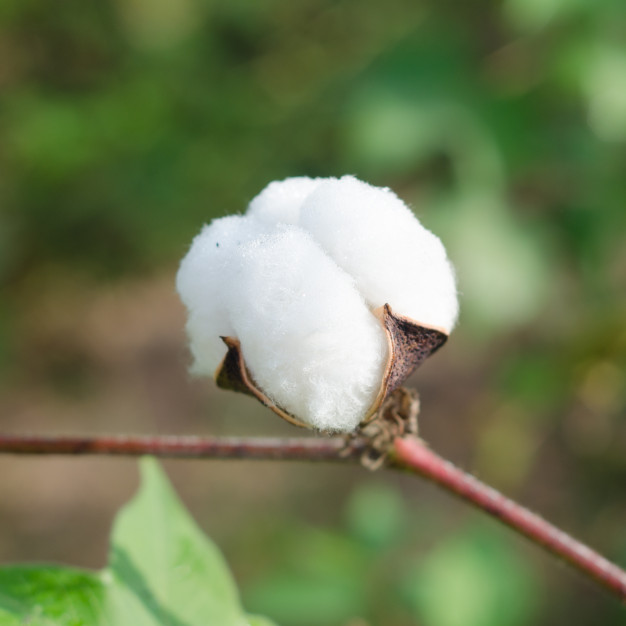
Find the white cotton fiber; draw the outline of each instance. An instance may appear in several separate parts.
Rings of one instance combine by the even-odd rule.
[[[219,336],[229,336],[239,340],[244,361],[256,385],[270,400],[299,420],[325,432],[351,431],[363,420],[377,397],[389,357],[387,335],[372,310],[388,303],[396,314],[406,316],[421,324],[451,331],[457,317],[457,299],[454,274],[440,240],[423,227],[402,201],[391,190],[374,187],[348,176],[338,179],[293,178],[271,183],[251,202],[247,214],[219,219],[204,227],[180,265],[176,286],[189,312],[187,328],[196,373],[214,375],[227,351]]]
[[[301,205],[299,225],[306,229],[336,263],[354,278],[359,291],[373,308],[389,303],[394,312],[411,318],[421,324],[440,328],[449,333],[455,324],[458,308],[454,273],[441,241],[421,225],[410,210],[391,190],[372,186],[348,175],[338,179],[322,180]]]
[[[265,228],[255,220],[241,216],[230,216],[215,220],[209,225],[205,225],[199,235],[194,238],[191,248],[181,263],[177,276],[176,286],[182,300],[189,312],[186,329],[190,340],[190,346],[194,361],[192,368],[194,373],[212,376],[226,353],[226,347],[219,336],[234,336],[234,330],[224,302],[224,281],[231,273],[235,257],[242,244],[264,232]]]
[[[277,404],[290,413],[320,430],[349,431],[356,427],[372,404],[379,390],[387,357],[387,345],[384,331],[355,288],[352,279],[336,265],[303,230],[283,225],[270,235],[263,236],[242,246],[233,278],[233,288],[228,293],[228,304],[235,333],[240,340],[245,362],[258,386]]]
[[[324,178],[293,177],[280,181],[275,181],[266,186],[250,203],[246,214],[254,217],[268,224],[287,223],[296,225],[299,221],[299,214],[302,203]]]

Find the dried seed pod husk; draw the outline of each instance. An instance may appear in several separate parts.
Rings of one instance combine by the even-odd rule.
[[[374,418],[386,397],[401,385],[417,368],[429,356],[441,347],[449,336],[443,329],[422,325],[411,319],[394,313],[389,305],[386,304],[373,312],[381,322],[387,337],[388,345],[388,357],[380,388],[375,400],[361,423],[365,424]],[[282,418],[294,425],[306,428],[312,427],[274,403],[256,384],[245,363],[239,340],[232,337],[221,337],[228,349],[226,354],[215,374],[216,383],[220,388],[240,392],[254,397]]]
[[[389,352],[386,366],[380,390],[373,404],[362,423],[366,423],[375,417],[384,400],[394,391],[432,354],[436,351],[446,342],[448,335],[443,329],[423,325],[409,318],[394,313],[388,303],[373,312],[380,319],[387,337]]]

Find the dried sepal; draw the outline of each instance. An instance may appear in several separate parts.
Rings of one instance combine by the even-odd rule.
[[[426,358],[432,354],[444,344],[448,336],[443,330],[422,325],[406,317],[394,314],[389,304],[385,304],[374,312],[383,325],[388,343],[388,358],[380,389],[374,402],[364,418],[362,424],[369,422],[376,416],[385,399],[401,385]],[[254,397],[282,418],[294,425],[307,428],[311,426],[292,415],[270,400],[256,384],[246,366],[239,340],[232,337],[221,337],[228,349],[226,354],[216,372],[215,379],[220,388],[241,392]]]
[[[307,424],[302,422],[274,403],[258,388],[247,368],[243,356],[239,340],[232,337],[221,337],[228,349],[224,358],[216,371],[215,378],[217,386],[224,389],[243,393],[254,397],[282,418],[294,425],[307,428],[311,427]]]
[[[379,469],[387,460],[392,449],[394,440],[398,437],[418,437],[418,417],[420,409],[419,395],[415,390],[399,387],[387,396],[372,420],[368,423],[361,423],[359,429],[345,436],[345,447],[340,454],[347,457],[357,445],[362,451],[361,458],[361,464],[368,469],[373,470]]]
[[[402,384],[421,364],[425,359],[439,349],[447,340],[448,334],[441,329],[422,325],[407,317],[395,314],[388,303],[373,312],[380,319],[387,337],[389,351],[387,363],[379,393],[373,405],[363,421],[368,422],[376,415],[384,400]]]

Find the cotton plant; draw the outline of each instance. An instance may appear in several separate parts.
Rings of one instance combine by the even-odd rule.
[[[458,306],[454,272],[440,239],[421,225],[410,209],[390,189],[375,187],[350,176],[339,178],[291,178],[271,183],[251,201],[245,214],[215,219],[196,236],[177,274],[177,289],[188,311],[187,330],[195,374],[214,376],[219,386],[251,394],[292,423],[328,432],[351,432],[374,416],[383,401],[425,358],[443,344],[456,323]]]

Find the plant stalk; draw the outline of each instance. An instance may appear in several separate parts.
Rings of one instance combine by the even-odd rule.
[[[394,439],[392,458],[397,467],[419,474],[492,516],[552,554],[568,563],[584,575],[618,597],[621,601],[626,601],[626,572],[590,548],[521,505],[457,467],[428,448],[424,442],[415,437],[407,437]]]
[[[135,456],[150,455],[163,458],[183,458],[310,461],[327,461],[347,463],[358,463],[369,449],[366,439],[358,438],[347,440],[341,437],[323,438],[262,438],[240,437],[154,436],[46,436],[0,435],[0,453],[24,455],[98,455]],[[545,520],[454,465],[428,448],[426,444],[415,436],[395,437],[390,448],[387,466],[420,475],[492,516],[552,554],[563,560],[622,601],[626,601],[626,572],[587,546]]]
[[[0,453],[25,455],[104,455],[132,457],[146,455],[164,458],[186,458],[314,461],[355,462],[365,448],[364,444],[350,446],[344,453],[340,454],[346,446],[343,438],[312,438],[240,437],[158,436],[127,435],[121,436],[45,436],[23,435],[0,435]]]

